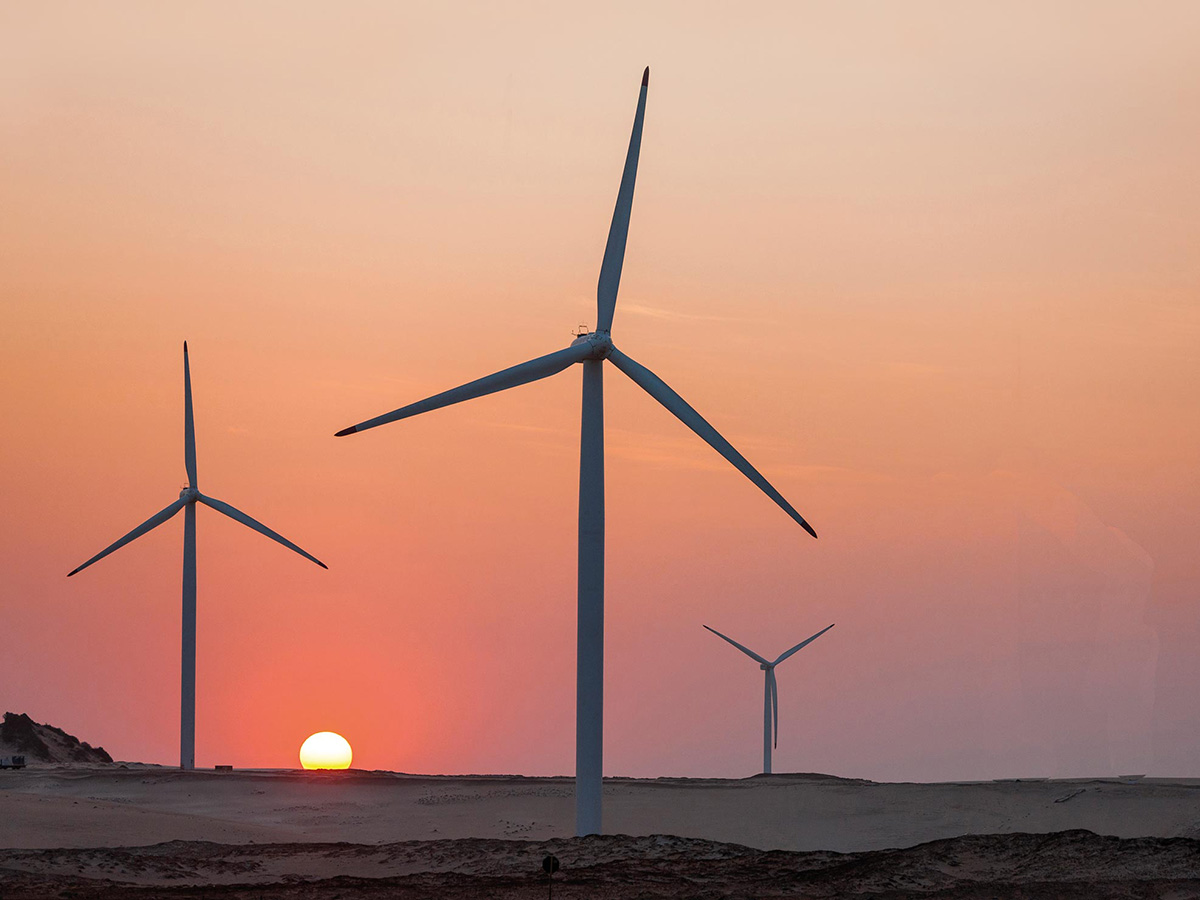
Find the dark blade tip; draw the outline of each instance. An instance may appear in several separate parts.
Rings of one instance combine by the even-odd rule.
[[[806,522],[801,522],[802,526],[815,540],[818,536],[814,529]]]
[[[67,574],[67,577],[71,577],[79,571],[79,569],[74,569],[76,570],[73,570]]]
[[[328,570],[328,566],[319,560],[313,560],[322,568]]]
[[[648,86],[649,77],[650,73],[650,69],[648,65],[644,71],[641,82],[642,86]]]
[[[186,339],[184,342],[184,349],[185,355],[188,351],[188,345]]]
[[[357,429],[357,426],[351,426],[335,433],[335,436],[338,437],[345,436],[356,433]]]

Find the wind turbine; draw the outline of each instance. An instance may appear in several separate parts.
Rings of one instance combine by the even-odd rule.
[[[629,146],[600,271],[597,293],[597,328],[579,337],[567,348],[503,370],[341,430],[336,436],[345,436],[456,403],[526,384],[558,373],[579,362],[583,367],[578,537],[576,828],[578,835],[601,833],[603,696],[604,499],[603,362],[610,361],[721,454],[815,538],[815,531],[775,488],[695,410],[655,374],[615,347],[610,336],[627,237],[642,133],[649,75],[648,66],[643,75]]]
[[[326,569],[325,564],[276,532],[227,503],[198,492],[194,422],[188,348],[184,342],[184,447],[188,486],[182,489],[177,500],[70,572],[70,577],[169,520],[181,510],[185,510],[182,597],[182,634],[180,764],[182,769],[193,769],[195,765],[195,671],[196,649],[196,503],[202,503],[270,538]]]
[[[831,624],[783,653],[773,661],[769,661],[741,644],[705,625],[703,627],[732,645],[759,663],[761,668],[765,673],[763,751],[763,774],[772,774],[772,747],[777,746],[778,726],[778,704],[777,683],[774,670],[782,662],[835,626]]]

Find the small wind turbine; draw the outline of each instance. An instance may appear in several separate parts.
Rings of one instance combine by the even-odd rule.
[[[705,625],[706,629],[734,646],[759,663],[761,669],[765,671],[763,750],[763,772],[769,775],[772,771],[772,747],[777,746],[778,724],[778,700],[775,667],[835,626],[832,624],[783,653],[773,661],[769,661],[741,644]]]
[[[642,134],[649,75],[648,66],[643,75],[630,142],[599,276],[597,295],[597,326],[594,332],[581,334],[566,348],[503,370],[341,430],[336,436],[345,436],[416,415],[546,378],[581,362],[583,371],[578,537],[576,831],[579,836],[601,832],[604,602],[604,497],[603,362],[610,361],[738,469],[810,534],[817,535],[800,514],[724,437],[658,376],[615,347],[610,335],[627,238]]]
[[[197,488],[196,450],[190,373],[187,345],[185,341],[184,352],[185,407],[184,414],[185,465],[189,483],[181,492],[177,500],[69,573],[70,577],[167,521],[181,510],[185,510],[182,600],[182,631],[180,767],[192,770],[195,766],[195,671],[196,649],[196,547],[195,514],[196,502],[202,503],[293,550],[323,568],[328,568],[324,563],[284,537],[229,504],[200,493]]]

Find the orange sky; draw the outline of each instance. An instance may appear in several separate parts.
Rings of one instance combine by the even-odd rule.
[[[574,757],[574,605],[580,371],[345,440],[335,429],[566,344],[579,322],[594,323],[594,289],[643,65],[654,71],[614,342],[668,381],[754,462],[819,530],[816,542],[612,366],[606,373],[608,542],[606,771],[611,774],[747,775],[761,762],[761,672],[699,626],[704,622],[771,656],[835,620],[839,627],[780,668],[780,742],[774,768],[882,778],[934,779],[1141,772],[1199,776],[1200,508],[1200,179],[1200,5],[1172,3],[1024,3],[607,4],[573,13],[551,4],[231,4],[147,4],[5,4],[0,19],[0,703],[102,744],[119,759],[177,759],[181,523],[175,520],[68,582],[65,573],[173,499],[183,484],[181,343],[191,342],[201,486],[282,532],[331,565],[326,573],[205,508],[199,512],[198,764],[294,766],[301,739],[319,729],[347,735],[359,766],[427,772],[570,773]]]

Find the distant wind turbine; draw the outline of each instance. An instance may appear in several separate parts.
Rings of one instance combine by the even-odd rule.
[[[832,624],[783,653],[773,661],[769,661],[741,644],[705,625],[703,627],[732,645],[759,663],[761,668],[765,673],[763,749],[763,772],[769,775],[772,771],[772,747],[777,746],[778,726],[778,699],[775,667],[832,628]]]
[[[169,520],[181,510],[185,509],[182,599],[182,635],[180,765],[182,769],[193,769],[195,765],[195,671],[196,649],[196,552],[195,505],[200,502],[293,550],[323,568],[328,568],[324,563],[284,537],[229,504],[200,493],[197,488],[196,450],[188,347],[184,342],[184,421],[185,463],[189,484],[182,490],[177,500],[69,573],[70,577]]]
[[[815,531],[774,487],[696,411],[655,374],[615,347],[610,336],[627,237],[642,133],[649,75],[648,66],[643,75],[630,142],[599,276],[596,331],[580,336],[567,348],[506,369],[339,431],[336,436],[348,435],[436,409],[536,381],[558,373],[578,362],[583,365],[578,544],[576,827],[578,835],[601,833],[603,696],[604,502],[603,361],[609,360],[722,455],[814,537]]]

